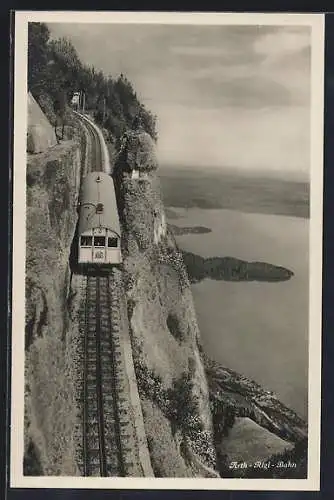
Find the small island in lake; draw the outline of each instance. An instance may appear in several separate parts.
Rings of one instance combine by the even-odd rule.
[[[175,225],[169,224],[169,227],[176,236],[178,236],[188,234],[203,234],[212,232],[213,231],[209,228],[202,226],[196,226],[182,227]]]
[[[186,251],[182,251],[183,257],[191,283],[196,283],[201,281],[206,278],[217,280],[234,281],[253,281],[276,282],[289,280],[294,274],[291,270],[265,262],[250,262],[231,257],[214,257],[206,258]]]

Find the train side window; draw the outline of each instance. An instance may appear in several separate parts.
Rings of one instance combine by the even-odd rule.
[[[94,239],[94,246],[97,247],[97,246],[100,247],[104,247],[105,245],[105,237],[103,236],[95,236]]]
[[[108,247],[117,247],[118,245],[118,239],[114,237],[109,237],[108,240]]]
[[[92,236],[81,236],[80,243],[81,246],[85,246],[90,247],[92,246]]]

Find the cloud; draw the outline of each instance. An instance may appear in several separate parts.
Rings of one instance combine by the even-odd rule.
[[[158,150],[161,162],[168,165],[175,163],[190,167],[196,165],[206,167],[232,167],[243,170],[261,170],[273,173],[299,172],[301,176],[307,177],[309,168],[309,132],[305,125],[309,119],[308,110],[302,110],[297,117],[293,110],[283,110],[279,107],[261,110],[226,107],[223,113],[219,110],[193,109],[176,105],[172,106],[165,105],[161,110]]]
[[[258,37],[253,44],[253,49],[256,53],[263,54],[267,57],[276,57],[280,58],[285,56],[290,53],[292,54],[300,52],[301,50],[310,45],[310,29],[304,28],[291,30],[291,29],[286,28],[272,33],[267,33]]]
[[[152,111],[158,115],[159,129],[159,153],[163,162],[203,165],[207,162],[217,166],[232,165],[266,170],[299,171],[304,173],[308,170],[309,148],[310,68],[311,64],[310,31],[308,27],[261,26],[135,25],[105,25],[60,24],[49,26],[54,36],[70,36],[82,60],[114,76],[122,72],[132,81],[139,96]]]

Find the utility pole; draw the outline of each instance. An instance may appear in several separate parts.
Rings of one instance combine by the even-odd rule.
[[[85,92],[83,92],[83,103],[82,112],[84,115],[85,109]]]
[[[106,105],[106,99],[104,96],[103,101],[103,123],[105,119]]]

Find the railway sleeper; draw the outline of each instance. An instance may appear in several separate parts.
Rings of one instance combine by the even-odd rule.
[[[110,328],[110,323],[109,319],[101,319],[100,324],[101,329],[107,329],[109,332]]]
[[[127,433],[123,433],[121,434],[121,438],[122,440],[126,439],[130,439],[132,438],[132,434]]]
[[[97,412],[89,412],[89,424],[91,427],[89,428],[89,432],[93,432],[97,431],[98,432],[99,419],[99,415],[97,415]]]
[[[103,358],[101,355],[101,363],[107,364],[108,363],[112,360],[112,353],[110,352],[108,353],[104,353]]]
[[[120,467],[117,459],[113,461],[111,456],[110,459],[105,460],[107,461],[106,467],[108,476],[119,476],[120,474]]]
[[[118,424],[120,428],[122,428],[130,425],[130,424],[129,420],[125,420],[119,419],[119,420]]]
[[[103,398],[106,405],[108,404],[112,405],[113,404],[115,400],[115,396],[112,394],[107,394],[109,393],[105,394],[104,394]]]
[[[86,389],[88,394],[90,394],[94,393],[96,396],[96,382],[95,384],[91,383],[93,384],[87,384],[87,385]]]
[[[91,456],[89,462],[90,462],[90,466],[95,468],[100,468],[99,450],[97,450],[97,454],[96,458],[95,455]],[[90,450],[90,455],[92,454],[92,450]],[[100,475],[100,473],[97,474]]]
[[[101,335],[102,334],[109,334],[111,329],[112,324],[109,320],[105,320],[101,321],[100,326]]]
[[[104,350],[109,351],[110,351],[110,343],[108,339],[101,339],[100,343],[101,351],[103,352]]]
[[[99,447],[99,443],[98,436],[97,434],[96,439],[87,439],[88,447],[87,445],[88,451],[96,449],[100,448]]]
[[[90,332],[89,336],[88,334],[87,337],[87,350],[95,350],[96,352],[96,333],[94,329],[94,332]]]
[[[109,309],[108,304],[106,304],[101,307],[100,306],[99,315],[99,319],[101,320],[108,321],[109,319]]]
[[[99,448],[94,448],[96,449],[91,448],[89,451],[89,456],[90,454],[91,461],[95,461],[93,460],[96,459],[99,461],[100,452]]]
[[[100,319],[108,320],[109,319],[109,315],[110,309],[109,311],[109,306],[106,302],[106,304],[101,304],[100,302],[100,310],[99,308]]]
[[[104,326],[106,327],[101,327],[100,332],[101,343],[102,342],[109,343],[110,333],[110,327],[108,326]]]
[[[86,400],[89,406],[89,409],[95,407],[97,403],[96,402],[96,395],[90,394],[92,395],[87,395],[87,396]]]
[[[92,373],[94,371],[95,374],[96,372],[96,359],[86,359],[86,363],[87,371],[88,373]]]
[[[114,469],[118,469],[119,467],[119,462],[117,457],[117,453],[115,451],[116,445],[115,443],[111,443],[111,446],[106,446],[106,459],[107,465],[108,465]]]
[[[90,419],[96,421],[96,425],[98,424],[98,420],[100,416],[99,413],[98,407],[94,405],[94,407],[90,407],[88,410]]]
[[[106,375],[103,377],[102,378],[102,389],[104,389],[108,391],[110,391],[110,385],[113,386],[114,386],[114,380],[115,382],[114,376],[110,376]]]
[[[105,410],[104,419],[105,417],[105,426],[108,431],[114,434],[115,433],[116,425],[116,420],[113,411],[107,412],[109,411]]]
[[[101,376],[102,380],[102,387],[104,383],[114,383],[114,382],[116,379],[115,375],[108,369],[108,366],[104,365],[104,370],[103,368]]]

